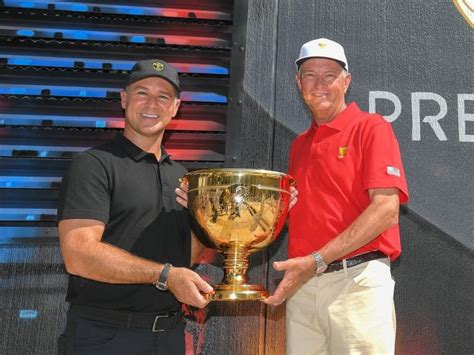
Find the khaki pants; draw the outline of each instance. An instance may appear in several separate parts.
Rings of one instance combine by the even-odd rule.
[[[340,355],[349,354],[393,354],[395,345],[396,321],[393,300],[394,281],[391,276],[389,258],[371,261],[343,270],[314,277],[301,287],[287,302],[286,320],[287,332],[287,355],[322,354]]]

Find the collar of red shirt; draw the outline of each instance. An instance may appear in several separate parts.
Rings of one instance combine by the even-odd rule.
[[[317,126],[313,120],[311,130],[315,130],[319,127],[326,127],[340,131],[347,127],[351,121],[353,121],[354,117],[358,115],[361,111],[356,103],[352,102],[340,113],[332,120],[324,125]]]

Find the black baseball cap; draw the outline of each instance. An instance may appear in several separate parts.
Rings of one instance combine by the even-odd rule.
[[[152,59],[148,60],[143,60],[136,62],[131,70],[127,79],[125,83],[125,87],[137,81],[150,77],[159,77],[164,79],[171,83],[176,90],[178,95],[182,91],[179,84],[179,78],[178,74],[176,70],[173,66],[162,60],[156,59]]]

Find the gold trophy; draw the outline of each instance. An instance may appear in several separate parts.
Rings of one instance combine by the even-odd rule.
[[[188,205],[191,227],[198,238],[205,246],[219,251],[225,256],[224,264],[225,278],[224,283],[214,286],[214,292],[207,295],[208,299],[215,301],[246,300],[260,300],[268,297],[268,293],[263,286],[246,284],[247,278],[248,258],[249,254],[267,247],[279,234],[286,220],[290,198],[290,186],[294,185],[294,180],[289,175],[272,171],[248,169],[232,169],[208,169],[196,171],[186,174],[183,179],[189,183],[188,198]]]

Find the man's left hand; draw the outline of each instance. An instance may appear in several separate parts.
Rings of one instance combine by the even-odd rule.
[[[175,191],[176,195],[176,200],[179,204],[185,208],[189,207],[188,206],[188,191],[189,185],[188,187],[188,183],[189,182],[182,180],[178,189],[177,187]]]
[[[284,302],[289,297],[295,293],[307,280],[314,276],[316,264],[314,258],[310,255],[308,256],[300,257],[289,259],[285,261],[274,262],[273,265],[274,269],[278,271],[285,271],[284,276],[273,295],[262,301],[270,305],[277,306]]]

